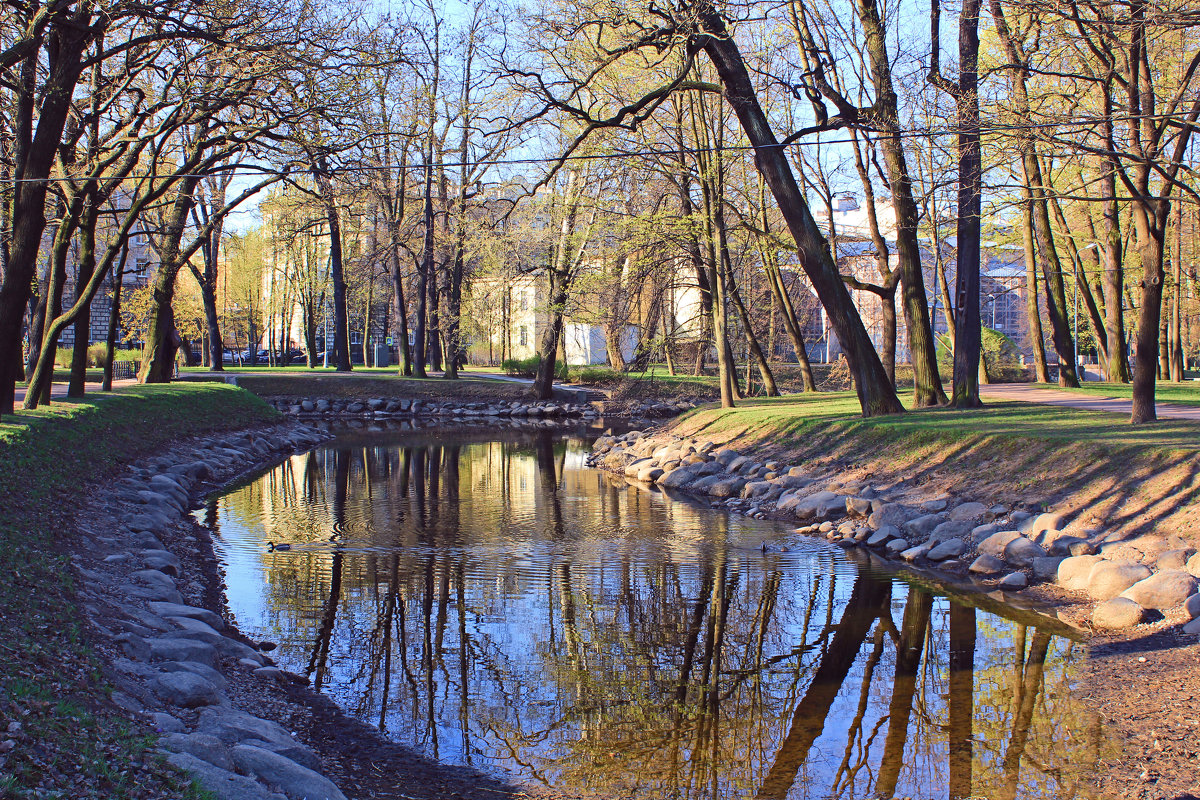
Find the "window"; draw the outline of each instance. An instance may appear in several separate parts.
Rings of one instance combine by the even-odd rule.
[[[519,311],[527,311],[529,307],[529,299],[528,292],[524,290],[519,292]]]
[[[519,331],[519,345],[524,347],[528,345],[528,331],[526,326],[520,326]]]

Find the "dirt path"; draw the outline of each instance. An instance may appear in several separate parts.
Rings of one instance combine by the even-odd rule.
[[[992,384],[980,386],[980,396],[986,398],[1012,400],[1045,404],[1095,411],[1103,411],[1127,415],[1131,414],[1131,400],[1112,397],[1089,396],[1068,391],[1029,384]],[[1194,407],[1157,403],[1156,410],[1159,419],[1200,420],[1200,407]]]

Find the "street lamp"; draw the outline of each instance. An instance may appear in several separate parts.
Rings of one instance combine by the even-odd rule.
[[[987,293],[991,307],[992,317],[992,322],[991,327],[994,331],[996,328],[996,295],[992,293]]]

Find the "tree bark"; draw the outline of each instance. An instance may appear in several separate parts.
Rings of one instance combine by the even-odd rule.
[[[952,404],[959,408],[979,408],[979,376],[981,353],[980,284],[981,205],[982,171],[980,147],[978,81],[979,20],[980,0],[965,0],[959,21],[959,70],[958,91],[956,95],[959,163],[955,336]]]
[[[720,75],[724,91],[755,151],[756,166],[773,195],[796,242],[801,263],[825,309],[835,332],[845,351],[864,416],[901,413],[903,409],[838,271],[827,242],[821,233],[796,183],[793,173],[761,107],[737,45],[729,35],[723,20],[711,7],[700,12],[706,34],[703,47]]]

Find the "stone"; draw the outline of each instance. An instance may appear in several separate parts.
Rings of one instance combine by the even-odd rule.
[[[1093,610],[1092,617],[1092,623],[1095,628],[1105,630],[1119,630],[1135,627],[1143,621],[1145,614],[1143,607],[1133,600],[1123,597],[1117,597],[1097,604]]]
[[[161,617],[184,617],[199,620],[215,630],[223,630],[225,626],[224,622],[220,616],[206,609],[198,608],[186,605],[161,602],[151,602],[148,607],[155,614]]]
[[[231,749],[232,758],[239,769],[253,774],[269,786],[280,791],[291,800],[346,800],[345,795],[327,778],[285,757],[262,748],[248,745],[237,745]]]
[[[987,575],[999,573],[1005,570],[1007,566],[1002,560],[994,556],[987,554],[982,554],[969,566],[969,571],[973,573]]]
[[[1200,553],[1197,553],[1189,558],[1185,568],[1187,572],[1196,577],[1200,577]]]
[[[957,506],[949,514],[949,520],[957,522],[972,522],[982,518],[987,509],[984,504],[977,502],[968,502]]]
[[[862,497],[846,497],[846,507],[847,513],[856,516],[867,516],[870,514],[871,506],[870,500]]]
[[[716,482],[708,488],[708,493],[712,496],[720,498],[738,497],[747,482],[741,478],[731,478]]]
[[[1062,535],[1054,539],[1054,541],[1049,543],[1046,551],[1051,555],[1056,555],[1065,556],[1071,554],[1070,549],[1071,545],[1082,542],[1088,541],[1080,537],[1066,535]]]
[[[172,733],[160,738],[159,743],[167,749],[177,753],[187,753],[223,769],[232,771],[235,767],[229,755],[228,747],[220,740],[208,734],[198,733],[189,734],[177,733]]]
[[[1100,556],[1092,555],[1079,555],[1065,558],[1060,562],[1056,575],[1056,583],[1066,589],[1074,591],[1086,591],[1091,571],[1096,564],[1103,560]]]
[[[1067,513],[1063,512],[1047,512],[1039,515],[1033,519],[1028,531],[1021,531],[1031,538],[1037,537],[1048,531],[1057,531],[1062,530],[1065,526]]]
[[[222,637],[220,641],[216,644],[216,648],[220,655],[224,657],[236,659],[245,659],[256,662],[260,666],[264,664],[263,656],[251,647],[241,642],[228,637]]]
[[[893,539],[899,538],[900,535],[899,530],[891,526],[884,526],[869,536],[866,540],[866,545],[874,547],[881,546]]]
[[[149,716],[157,732],[168,734],[171,733],[183,733],[186,729],[183,722],[176,717],[166,712],[154,712]]]
[[[194,708],[219,704],[222,699],[216,687],[210,682],[190,672],[180,672],[162,673],[151,682],[152,692],[170,704],[185,708]]]
[[[1034,558],[1031,565],[1034,576],[1040,580],[1047,581],[1052,581],[1056,578],[1060,564],[1065,559],[1061,556],[1046,556]]]
[[[874,529],[878,529],[887,524],[898,528],[909,520],[910,514],[903,506],[893,503],[887,503],[877,500],[872,500],[872,512],[868,519],[868,524]]]
[[[201,710],[197,727],[197,731],[211,734],[227,744],[231,744],[246,739],[263,739],[284,744],[293,744],[294,740],[288,731],[276,723],[234,709],[221,707],[210,707]]]
[[[935,528],[944,521],[944,517],[938,513],[932,513],[923,515],[904,523],[901,527],[905,533],[918,538],[924,538],[929,536]]]
[[[844,509],[844,500],[842,496],[827,490],[822,490],[807,496],[797,496],[796,502],[790,504],[788,509],[783,503],[778,507],[785,510],[791,510],[797,519],[822,518],[826,517],[835,511],[840,511]]]
[[[144,569],[136,571],[131,574],[131,578],[136,582],[154,588],[159,588],[173,590],[177,589],[175,580],[166,574],[156,569]]]
[[[1183,570],[1171,570],[1155,574],[1138,581],[1120,593],[1120,597],[1125,597],[1148,609],[1165,610],[1181,606],[1197,589],[1198,579]]]
[[[1013,572],[1001,579],[999,583],[999,587],[1006,590],[1017,590],[1026,588],[1028,581],[1024,573],[1020,572]]]
[[[177,589],[163,586],[143,586],[127,584],[120,589],[128,596],[150,601],[158,601],[183,604],[183,597]]]
[[[251,670],[255,676],[265,680],[280,680],[284,677],[284,673],[280,668],[272,666],[255,667]]]
[[[1159,571],[1174,570],[1186,570],[1187,561],[1196,553],[1195,548],[1187,547],[1167,551],[1160,554],[1157,559],[1156,566]]]
[[[990,535],[979,543],[977,548],[980,553],[992,556],[998,558],[1002,558],[1008,545],[1016,539],[1021,538],[1021,534],[1017,531],[1010,530],[1008,531],[999,531]]]
[[[900,557],[905,560],[911,562],[923,557],[931,550],[934,544],[928,541],[907,549],[900,553]]]
[[[219,689],[225,689],[228,682],[222,673],[210,666],[197,662],[179,661],[158,662],[154,665],[160,672],[189,672],[205,679],[212,683]]]
[[[1018,537],[1010,542],[1004,547],[1003,556],[1005,560],[1014,565],[1022,568],[1031,566],[1034,559],[1046,556],[1046,551],[1036,543],[1023,537]]]
[[[145,638],[132,633],[126,632],[117,635],[114,640],[126,657],[135,661],[149,661],[151,657],[151,651],[149,643]]]
[[[660,467],[650,466],[639,470],[636,476],[637,480],[644,482],[651,482],[655,481],[664,474],[664,470]]]
[[[910,543],[906,540],[902,538],[890,540],[885,546],[886,551],[891,554],[898,554],[906,550],[910,547]]]
[[[971,544],[977,544],[998,531],[1001,530],[1001,526],[995,523],[986,523],[972,528],[970,535],[966,540]]]
[[[930,539],[936,543],[949,539],[956,538],[963,538],[967,536],[972,528],[972,523],[965,521],[958,521],[948,520],[937,525],[930,534]]]
[[[295,742],[290,744],[257,739],[245,739],[241,744],[257,747],[278,754],[314,771],[321,771],[320,761],[315,752],[302,744]]]
[[[1200,617],[1200,593],[1198,593],[1188,597],[1184,604],[1185,610],[1189,617],[1194,619],[1195,618]]]
[[[187,617],[168,617],[166,618],[181,629],[175,632],[175,636],[193,639],[213,645],[218,644],[222,638],[221,634],[205,623],[199,620]]]
[[[173,753],[165,759],[168,763],[189,774],[201,788],[210,793],[215,800],[279,800],[285,796],[270,791],[250,778],[236,774],[213,765],[188,753]]]
[[[1089,575],[1087,590],[1089,595],[1098,600],[1108,600],[1120,595],[1136,583],[1150,576],[1150,571],[1145,567],[1132,562],[1110,561],[1100,561],[1094,565]]]
[[[929,513],[935,513],[943,511],[947,507],[948,503],[947,498],[933,498],[924,501],[920,504],[921,509]]]
[[[1076,542],[1069,545],[1068,550],[1072,556],[1089,555],[1095,555],[1098,551],[1096,545],[1089,541]]]
[[[966,549],[966,544],[961,539],[955,538],[951,538],[940,542],[935,545],[928,551],[927,556],[931,561],[943,561],[949,558],[955,558],[962,554]]]
[[[150,641],[150,661],[157,661],[197,662],[211,667],[215,665],[216,659],[216,651],[213,645],[192,639],[170,636],[156,638]]]

